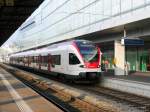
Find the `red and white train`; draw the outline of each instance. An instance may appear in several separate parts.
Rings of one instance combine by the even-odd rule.
[[[59,75],[61,77],[69,79],[78,80],[82,79],[91,80],[97,80],[99,77],[101,73],[101,65],[100,67],[101,59],[101,54],[100,48],[99,48],[93,43],[89,41],[85,40],[70,40],[72,41],[63,42],[55,44],[50,45],[50,46],[39,49],[26,51],[10,55],[10,64],[20,66],[29,67],[43,72],[52,73]]]

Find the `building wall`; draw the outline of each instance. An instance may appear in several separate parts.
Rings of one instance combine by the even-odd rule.
[[[150,0],[58,0],[45,0],[35,12],[20,26],[16,32],[12,35],[10,40],[15,42],[19,44],[16,45],[23,50],[37,46],[55,42],[58,41],[68,39],[86,34],[93,32],[99,31],[120,25],[143,19],[150,17]]]

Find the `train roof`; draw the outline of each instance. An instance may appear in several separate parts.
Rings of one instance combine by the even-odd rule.
[[[40,55],[38,54],[43,55],[47,54],[47,52],[58,49],[59,47],[59,50],[65,48],[65,46],[72,45],[73,42],[86,42],[84,41],[89,42],[91,41],[83,40],[69,40],[71,41],[67,41],[63,42],[50,45],[39,49],[32,50],[16,53],[11,55],[10,57],[15,57],[28,56],[26,55],[31,56],[37,56]]]

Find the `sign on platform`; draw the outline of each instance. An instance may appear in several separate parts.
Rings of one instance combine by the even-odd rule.
[[[122,39],[121,40],[121,44],[127,46],[139,46],[144,45],[144,40],[140,39],[134,39],[124,38]]]

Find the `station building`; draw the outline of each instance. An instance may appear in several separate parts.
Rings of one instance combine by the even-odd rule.
[[[58,0],[60,1],[54,0],[45,0],[33,14],[26,20],[3,46],[7,44],[15,44],[18,48],[18,50],[24,50],[43,45],[74,38],[84,39],[91,40],[99,45],[103,53],[102,62],[108,60],[108,71],[112,71],[116,75],[125,75],[131,72],[150,72],[150,12],[150,0]],[[123,39],[128,39],[135,40],[139,39],[145,43],[143,44],[138,44],[132,43],[131,45],[127,45],[122,43]]]

